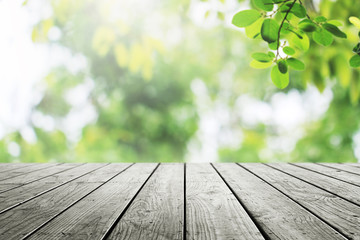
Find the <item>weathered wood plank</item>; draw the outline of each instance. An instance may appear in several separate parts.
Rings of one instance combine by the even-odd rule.
[[[133,198],[156,168],[157,164],[153,163],[145,163],[143,164],[135,164],[121,174],[117,176],[90,194],[66,211],[32,234],[28,239],[99,239],[106,234],[111,227]]]
[[[0,215],[0,239],[19,239],[34,231],[39,227],[47,222],[90,193],[130,166],[130,164],[123,163],[123,164],[102,165],[105,167],[94,169],[96,170],[70,182],[52,191],[42,195],[15,208]],[[92,203],[96,205],[96,201]]]
[[[0,166],[0,173],[1,173],[9,171],[13,171],[13,170],[22,168],[30,166],[35,165],[35,163],[1,163]]]
[[[183,239],[184,207],[184,164],[161,164],[159,167],[140,192],[124,215],[115,226],[109,236],[110,239]]]
[[[297,163],[299,164],[294,164],[296,165],[303,168],[308,169],[327,176],[343,181],[354,184],[360,186],[360,175],[354,174],[356,173],[351,173],[347,171],[342,170],[316,164],[306,163]]]
[[[252,220],[239,202],[210,164],[187,164],[186,171],[186,238],[191,239],[202,239],[206,240],[217,239],[264,239]]]
[[[345,164],[328,163],[323,163],[319,164],[321,165],[333,168],[338,169],[349,172],[360,175],[360,168],[355,165]]]
[[[243,168],[234,164],[214,164],[216,168],[231,187],[237,195],[242,203],[248,210],[269,239],[281,239],[298,240],[313,239],[323,240],[336,239],[346,239],[336,231],[318,218],[265,182]]]
[[[304,169],[294,165],[286,164],[275,163],[267,164],[267,165],[285,172],[302,180],[309,183],[328,191],[334,194],[350,201],[356,204],[360,205],[360,188],[351,184],[342,181],[326,176],[319,174],[309,170]]]
[[[7,171],[0,173],[0,181],[4,181],[4,180],[19,176],[29,174],[29,173],[37,171],[48,168],[53,167],[60,164],[56,163],[43,163],[41,164],[36,164],[29,166],[25,168],[18,168],[11,171]]]
[[[282,172],[261,164],[240,164],[242,166],[258,176],[271,185],[312,212],[319,217],[324,220],[348,238],[355,239],[360,239],[360,207],[357,206],[345,200],[330,193]]]
[[[83,175],[102,167],[106,165],[104,164],[91,163],[93,164],[86,164],[73,169],[68,170],[68,171],[52,175],[48,177],[32,183],[22,186],[13,189],[6,192],[0,193],[0,213],[16,206],[27,201],[43,194],[60,186],[65,183],[72,181]]]
[[[62,165],[57,165],[57,166],[44,169],[38,171],[23,175],[4,180],[0,182],[0,193],[4,192],[17,187],[45,178],[54,174],[69,170],[73,168],[81,166],[81,164],[60,164]]]

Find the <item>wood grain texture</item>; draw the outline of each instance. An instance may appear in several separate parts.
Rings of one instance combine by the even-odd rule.
[[[326,190],[334,194],[350,201],[356,204],[360,205],[360,188],[351,184],[326,176],[298,167],[294,165],[277,163],[272,163],[270,164],[266,164],[272,167],[278,169],[309,183]]]
[[[320,165],[329,167],[342,170],[345,171],[360,175],[360,165],[358,164],[355,165],[351,164],[347,164],[329,163],[319,163]]]
[[[54,174],[69,170],[72,168],[82,166],[79,164],[62,164],[56,166],[29,173],[24,175],[19,176],[4,180],[0,182],[0,193],[29,183],[45,178]]]
[[[0,164],[0,186],[5,192],[0,192],[0,239],[20,239],[24,238],[39,239],[144,239],[231,239],[306,239],[360,239],[360,207],[359,164],[305,164],[300,166],[292,164],[229,164],[217,163],[213,166],[209,164],[187,164],[185,169],[183,164],[160,164],[148,163],[131,165],[127,163],[113,164],[102,164],[91,163],[82,165],[74,164]]]
[[[183,239],[184,207],[184,164],[161,164],[153,175],[146,184],[124,215],[115,226],[109,238],[110,239],[167,239]]]
[[[36,165],[36,163],[1,163],[0,166],[0,173],[7,172],[7,171],[11,171],[34,165]]]
[[[104,166],[104,164],[98,164],[95,163],[91,164],[87,164],[71,169],[67,171],[52,175],[48,177],[32,183],[10,190],[6,192],[0,193],[0,213],[6,210],[24,202],[29,201],[28,200],[41,195],[46,192],[50,190],[60,186],[65,183],[74,180],[80,176],[88,173]]]
[[[265,182],[241,167],[234,164],[214,164],[216,168],[228,183],[251,214],[257,223],[270,239],[286,239],[293,240],[297,239],[301,240],[310,239],[326,240],[333,239],[346,239],[318,218]]]
[[[4,181],[4,180],[19,176],[22,176],[30,173],[33,172],[48,168],[53,167],[60,164],[52,163],[45,163],[41,164],[37,164],[31,165],[27,167],[23,168],[18,168],[11,171],[7,171],[0,173],[0,181]]]
[[[157,164],[153,163],[146,163],[142,164],[135,164],[119,175],[112,179],[95,191],[67,210],[30,236],[29,239],[101,239],[114,223],[144,183],[156,168]]]
[[[320,189],[312,185],[279,171],[262,164],[240,164],[244,167],[280,191],[318,216],[347,237],[351,239],[360,239],[360,207],[357,206],[341,198]]]
[[[40,196],[0,215],[0,239],[19,239],[25,236],[35,230],[40,226],[44,224],[49,220],[66,209],[77,201],[85,196],[95,189],[108,181],[131,164],[115,164],[107,165],[81,177],[54,190]],[[96,164],[98,168],[100,166]]]
[[[297,163],[299,164],[294,164],[296,165],[316,172],[333,178],[360,186],[360,175],[343,170],[338,169],[321,165],[308,163]]]
[[[233,194],[210,164],[187,164],[186,171],[186,239],[202,239],[206,240],[217,239],[263,239],[262,235],[244,209]]]

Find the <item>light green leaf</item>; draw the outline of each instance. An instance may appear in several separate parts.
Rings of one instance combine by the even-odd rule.
[[[350,60],[350,66],[354,68],[360,67],[360,55],[354,55]]]
[[[261,16],[261,15],[258,11],[254,10],[243,10],[245,11],[241,11],[235,14],[232,20],[232,24],[233,24],[238,27],[245,27],[250,25],[260,18]]]
[[[274,42],[268,44],[268,45],[271,50],[277,50],[277,42],[276,41]]]
[[[258,61],[261,62],[269,62],[273,60],[273,58],[269,56],[269,55],[265,53],[257,52],[258,53],[254,53],[252,54],[252,58],[253,58]]]
[[[360,29],[360,19],[356,17],[353,16],[349,18],[349,20],[353,25],[359,29]]]
[[[266,11],[272,11],[273,9],[273,1],[271,0],[253,0],[254,5],[259,8]]]
[[[283,52],[288,55],[291,55],[295,54],[295,50],[291,47],[287,46],[283,48]]]
[[[289,40],[289,42],[290,46],[305,52],[308,51],[308,50],[310,46],[310,42],[308,36],[305,34],[303,34],[302,37],[302,39],[299,38],[295,35],[291,35],[288,40]]]
[[[283,89],[287,87],[289,83],[289,74],[288,72],[284,74],[279,71],[278,66],[274,66],[272,69],[271,73],[271,77],[272,81],[277,88]]]
[[[331,20],[326,23],[328,23],[334,25],[338,27],[343,25],[342,22],[341,22],[337,20]]]
[[[314,19],[317,23],[319,23],[326,22],[327,20],[328,19],[323,16],[319,16]]]
[[[268,54],[271,58],[275,58],[275,53],[270,51],[269,50]]]
[[[262,24],[264,20],[263,18],[259,18],[259,19],[254,22],[254,23],[249,26],[248,25],[245,29],[245,32],[247,36],[247,37],[251,38],[255,38],[256,36],[260,34]]]
[[[328,46],[332,44],[333,40],[333,38],[332,34],[327,31],[323,29],[319,29],[318,31],[313,32],[312,36],[314,41],[319,44],[324,46]]]
[[[266,62],[266,63],[255,61],[257,60],[253,60],[250,62],[250,66],[253,68],[258,69],[264,69],[270,67],[272,64],[272,62]]]
[[[269,42],[267,43],[272,43],[276,41],[277,41],[278,37],[279,25],[275,20],[271,19],[265,19],[262,25],[261,31],[261,35],[264,41]]]

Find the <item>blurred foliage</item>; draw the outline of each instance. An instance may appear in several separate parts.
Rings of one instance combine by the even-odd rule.
[[[172,162],[185,160],[191,142],[198,135],[203,112],[212,107],[205,104],[199,105],[199,97],[194,86],[194,80],[205,82],[208,101],[214,105],[220,102],[232,113],[236,113],[236,102],[241,94],[248,94],[260,101],[269,103],[272,96],[280,91],[272,86],[269,70],[250,69],[247,63],[252,52],[268,49],[259,39],[245,39],[246,33],[230,28],[229,20],[239,7],[243,7],[248,1],[236,1],[231,3],[231,12],[225,9],[230,0],[198,1],[155,1],[131,12],[131,7],[137,7],[141,2],[107,0],[103,1],[91,0],[47,0],[53,14],[34,25],[31,37],[35,43],[50,46],[56,45],[85,60],[85,67],[75,71],[65,65],[53,68],[39,85],[43,90],[42,99],[33,107],[28,123],[36,135],[36,142],[28,142],[20,131],[14,131],[0,140],[0,153],[1,161],[45,162],[49,161],[68,162],[144,162],[149,161]],[[329,109],[319,121],[309,123],[305,127],[305,133],[290,153],[276,153],[269,157],[260,155],[267,148],[269,137],[278,135],[273,126],[262,123],[251,126],[242,123],[241,117],[232,119],[230,131],[240,129],[242,133],[241,144],[229,147],[222,145],[218,147],[219,161],[239,161],[246,162],[285,161],[338,162],[355,161],[353,137],[359,128],[359,110],[357,105],[360,93],[359,71],[344,64],[352,55],[351,50],[358,40],[355,35],[354,27],[348,22],[349,17],[358,15],[360,7],[351,0],[322,0],[319,9],[312,7],[311,1],[305,1],[312,15],[320,14],[330,19],[339,19],[344,22],[349,41],[336,42],[328,49],[310,42],[310,50],[301,57],[308,67],[304,72],[290,73],[291,84],[282,92],[286,93],[293,89],[304,92],[309,85],[315,85],[321,92],[327,87],[333,89],[334,96]],[[70,124],[67,120],[72,114],[88,107],[94,110],[96,116],[80,128],[80,133],[71,137],[74,130],[67,130]],[[205,24],[196,22],[191,14],[194,4],[208,4],[222,7],[204,9],[204,16],[198,16]],[[77,88],[85,95],[85,103],[71,103],[75,95],[70,93]],[[39,123],[39,118],[50,118],[55,125],[52,129]],[[9,146],[15,143],[20,147],[19,154],[10,154]],[[55,30],[61,33],[58,38],[49,37]],[[206,27],[206,21],[213,21],[212,26]],[[24,1],[25,7],[31,3]]]

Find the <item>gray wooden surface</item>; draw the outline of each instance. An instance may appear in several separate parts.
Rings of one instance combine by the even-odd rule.
[[[306,239],[360,239],[360,164],[314,164],[310,163],[288,164],[275,163],[269,164],[254,164],[216,163],[212,164],[150,163],[124,163],[102,164],[97,163],[77,164],[17,164],[0,164],[0,239],[151,239]]]

